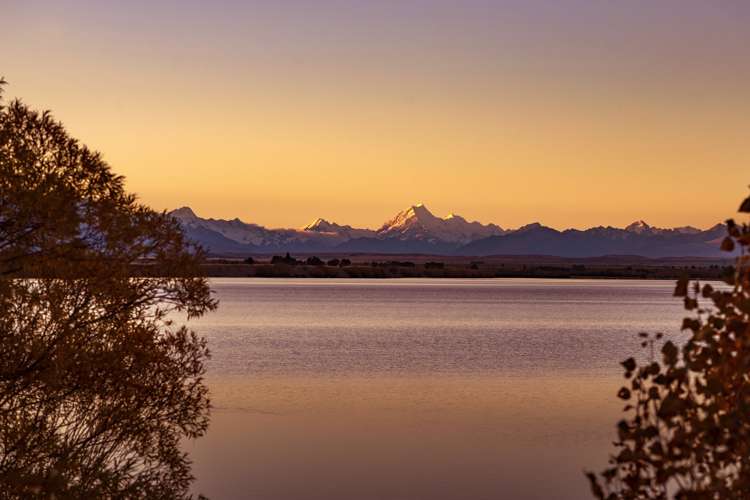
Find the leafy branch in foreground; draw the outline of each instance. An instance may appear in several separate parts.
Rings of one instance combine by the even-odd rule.
[[[171,321],[178,312],[194,318],[216,307],[206,280],[199,276],[203,254],[186,242],[175,220],[141,205],[123,189],[123,178],[112,173],[99,154],[76,142],[50,114],[34,112],[18,100],[4,105],[0,99],[0,498],[183,498],[189,496],[190,462],[180,447],[181,440],[201,436],[208,426],[209,395],[202,378],[208,353],[204,339]],[[132,264],[146,259],[154,264],[160,276],[132,279]]]
[[[750,493],[750,261],[747,252],[750,245],[750,226],[729,220],[727,226],[728,234],[721,244],[723,250],[731,252],[740,250],[733,276],[727,279],[729,290],[682,279],[678,281],[674,295],[683,299],[685,309],[692,314],[683,320],[682,329],[691,335],[681,348],[668,340],[661,348],[661,360],[640,364],[632,357],[622,362],[628,382],[617,394],[625,402],[626,417],[618,423],[617,453],[610,458],[610,466],[600,474],[587,473],[594,496],[600,499],[706,499],[747,498]],[[642,333],[644,347],[652,346],[661,336],[651,337]],[[740,205],[740,212],[750,212],[750,197]]]

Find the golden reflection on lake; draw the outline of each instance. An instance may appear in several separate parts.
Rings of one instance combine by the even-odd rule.
[[[213,498],[288,499],[375,499],[538,498],[585,499],[589,488],[582,473],[585,468],[600,469],[606,462],[621,404],[614,396],[623,379],[618,362],[628,355],[641,353],[636,335],[642,329],[674,333],[681,312],[669,282],[613,281],[494,280],[476,282],[441,280],[320,282],[316,280],[218,280],[213,284],[222,303],[219,312],[195,325],[209,340],[213,355],[207,378],[215,407],[208,436],[185,445],[195,463],[196,490]]]

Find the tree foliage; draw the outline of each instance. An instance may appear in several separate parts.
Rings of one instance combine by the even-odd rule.
[[[661,359],[639,364],[633,357],[622,362],[628,382],[617,394],[625,403],[626,417],[618,423],[617,451],[610,459],[610,467],[599,475],[588,474],[594,496],[600,499],[705,499],[748,498],[750,494],[750,259],[747,253],[750,243],[750,226],[729,220],[727,225],[728,234],[720,246],[727,251],[740,251],[733,276],[727,280],[729,290],[682,279],[678,281],[674,295],[681,298],[690,316],[683,320],[682,329],[689,333],[689,339],[681,347],[668,340],[661,347]],[[642,334],[644,347],[652,348],[662,337]],[[740,212],[750,212],[750,197],[741,204]]]
[[[117,497],[180,498],[189,496],[190,462],[179,446],[182,439],[200,437],[207,428],[209,404],[207,389],[202,380],[207,352],[205,341],[189,330],[172,322],[180,313],[193,318],[215,308],[206,279],[198,277],[203,254],[185,241],[177,222],[142,205],[124,189],[122,177],[115,175],[99,155],[69,136],[48,112],[35,112],[19,101],[0,102],[0,498],[58,497],[67,498]],[[132,278],[131,266],[146,261],[154,270],[152,278]]]

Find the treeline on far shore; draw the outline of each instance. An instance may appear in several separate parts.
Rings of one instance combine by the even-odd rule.
[[[210,277],[256,277],[321,278],[416,278],[423,277],[446,278],[512,278],[517,277],[540,278],[609,278],[632,279],[674,279],[686,276],[694,279],[713,280],[724,280],[732,275],[733,267],[722,263],[678,262],[661,263],[657,262],[634,263],[600,262],[595,260],[586,263],[552,262],[542,258],[536,263],[531,256],[522,262],[515,261],[505,262],[474,260],[459,260],[448,258],[441,260],[439,256],[422,256],[409,260],[402,256],[373,259],[350,257],[322,258],[314,255],[297,258],[288,254],[268,257],[248,257],[244,259],[209,259],[203,266],[205,274]],[[159,272],[145,264],[137,273],[144,276]]]

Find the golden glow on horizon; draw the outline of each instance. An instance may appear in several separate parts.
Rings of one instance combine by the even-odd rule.
[[[732,215],[750,180],[747,88],[750,83],[750,36],[723,17],[696,19],[681,32],[633,19],[621,21],[629,30],[622,41],[599,26],[569,37],[579,27],[562,18],[531,33],[493,34],[511,20],[496,12],[496,24],[479,25],[478,14],[469,11],[456,27],[448,16],[425,20],[403,14],[414,25],[397,25],[382,12],[317,12],[301,22],[302,13],[262,7],[253,26],[244,31],[237,27],[253,17],[237,15],[238,22],[192,5],[181,25],[167,7],[152,13],[156,22],[89,7],[89,30],[82,30],[74,15],[54,10],[46,15],[17,5],[0,43],[15,50],[0,57],[0,73],[9,80],[8,97],[20,96],[33,107],[52,109],[77,138],[101,152],[143,201],[160,210],[189,205],[202,217],[239,218],[273,227],[299,227],[318,217],[355,226],[377,227],[397,211],[421,201],[440,217],[451,213],[512,228],[535,220],[557,228],[627,224],[639,218],[658,226],[694,225],[708,227]],[[358,33],[369,14],[390,39],[377,32]],[[714,21],[712,37],[699,38],[707,22]],[[466,29],[475,27],[476,38],[467,38]],[[320,38],[332,22],[334,34]]]

